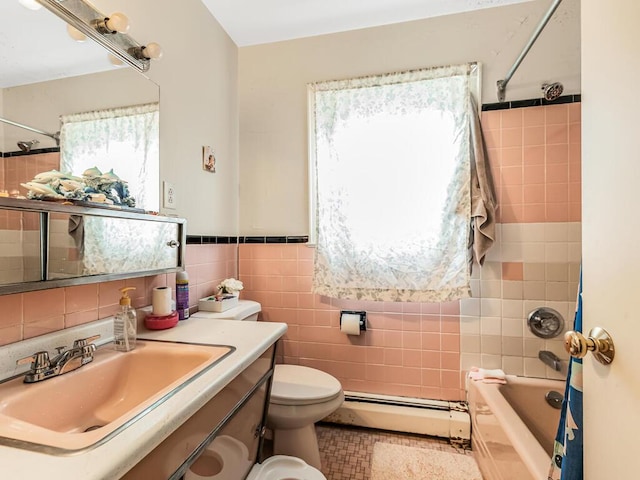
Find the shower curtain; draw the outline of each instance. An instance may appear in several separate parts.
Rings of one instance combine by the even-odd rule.
[[[548,480],[583,480],[583,404],[582,359],[571,357],[568,367],[566,387],[559,425],[554,445],[554,450]],[[582,332],[582,271],[580,277],[576,309],[573,328],[576,332]]]

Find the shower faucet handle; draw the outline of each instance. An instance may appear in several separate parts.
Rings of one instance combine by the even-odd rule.
[[[615,351],[613,341],[607,331],[599,327],[594,327],[589,333],[587,338],[579,332],[573,331],[568,331],[564,336],[564,343],[566,351],[573,357],[578,358],[582,358],[590,351],[592,351],[596,360],[605,365],[609,365],[613,360],[615,355]]]

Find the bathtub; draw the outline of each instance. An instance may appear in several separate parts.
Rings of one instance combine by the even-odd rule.
[[[472,450],[485,480],[547,480],[560,411],[547,404],[545,394],[550,390],[555,390],[563,394],[565,385],[564,381],[508,376],[508,383],[504,385],[483,383],[469,380],[467,389],[472,428]]]

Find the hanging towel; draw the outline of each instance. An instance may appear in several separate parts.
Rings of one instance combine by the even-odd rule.
[[[490,169],[489,160],[484,140],[475,99],[470,95],[469,117],[470,121],[470,137],[471,193],[471,226],[469,247],[471,251],[471,263],[483,264],[486,255],[495,240],[495,217],[496,205],[494,185]]]
[[[554,451],[548,477],[548,480],[583,480],[583,390],[582,359],[572,357],[569,362],[565,392],[558,429],[554,444]],[[580,277],[576,310],[573,329],[578,332],[582,332],[582,272]]]
[[[506,375],[503,370],[499,369],[485,369],[476,367],[472,367],[468,375],[471,380],[477,381],[481,381],[484,383],[488,383],[507,384]]]

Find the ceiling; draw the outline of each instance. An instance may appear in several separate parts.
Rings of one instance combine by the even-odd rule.
[[[240,47],[320,35],[408,21],[480,9],[526,2],[532,0],[268,0],[201,0],[236,44]]]
[[[460,12],[525,2],[530,0],[250,0],[201,0],[239,47],[319,35],[407,21]],[[0,88],[8,87],[113,69],[101,47],[90,41],[79,43],[71,40],[62,21],[43,8],[37,11],[28,10],[19,4],[17,0],[0,0]]]

